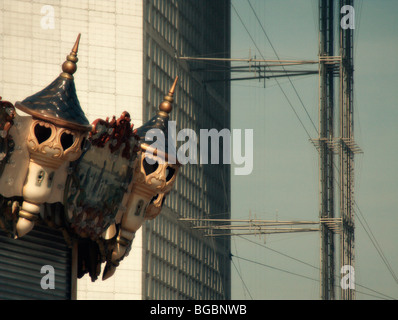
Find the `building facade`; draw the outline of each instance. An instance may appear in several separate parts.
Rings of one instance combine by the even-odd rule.
[[[189,56],[230,57],[230,0],[211,1],[179,0],[117,0],[113,1],[97,0],[56,0],[38,1],[0,0],[0,96],[11,102],[19,101],[43,88],[52,81],[78,33],[82,35],[80,43],[78,69],[75,75],[76,91],[81,105],[89,120],[117,116],[127,109],[136,128],[151,118],[178,74],[179,78],[171,119],[176,121],[176,129],[190,128],[199,133],[200,129],[230,129],[230,85],[223,80],[229,76],[227,65],[219,64],[208,66],[180,59]],[[229,240],[215,240],[192,228],[192,224],[180,221],[179,218],[228,218],[230,210],[230,169],[228,164],[188,164],[182,167],[175,186],[167,198],[161,215],[143,225],[136,235],[129,255],[122,261],[115,274],[109,280],[92,282],[88,276],[77,280],[76,299],[230,299],[230,279]]]

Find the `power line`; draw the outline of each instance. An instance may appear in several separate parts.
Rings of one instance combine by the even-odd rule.
[[[301,260],[288,255],[274,249],[272,249],[264,245],[260,244],[256,242],[246,238],[242,236],[238,236],[241,238],[247,241],[262,247],[274,252],[281,255],[306,265],[319,270],[319,268]]]
[[[250,296],[251,299],[254,300],[250,292],[243,279],[233,260],[231,259],[232,262],[234,267],[238,274],[246,290]]]
[[[316,279],[300,274],[292,272],[287,270],[272,266],[259,262],[241,257],[231,254],[231,256],[245,261],[265,267],[282,272],[309,280],[317,282],[321,282],[317,279]],[[386,300],[386,298],[367,293],[357,290],[356,291],[356,292],[369,296],[375,297],[381,299]],[[393,300],[397,300],[396,299],[388,296],[366,287],[362,286],[362,287],[377,293],[381,295],[389,298]],[[338,287],[337,284],[336,287]]]
[[[273,45],[264,28],[257,14],[249,0],[247,0],[260,26],[268,41],[278,60],[280,60],[279,56],[276,51],[276,50]],[[313,126],[317,133],[318,133],[318,131],[309,113],[296,89],[289,76],[287,76],[287,77],[297,96],[302,106],[311,122]],[[283,65],[282,68],[284,69]]]
[[[282,92],[291,108],[299,121],[300,122],[310,140],[311,138],[311,136],[306,128],[304,124],[297,113],[291,102],[287,96],[285,92],[277,79],[275,79],[276,82],[278,86]],[[237,15],[239,19],[249,36],[253,43],[264,60],[266,60],[265,59],[259,48],[254,40],[246,26],[243,21],[241,17],[237,11],[234,5],[231,2],[231,5]]]
[[[236,242],[234,238],[233,239],[233,240],[235,248],[235,252],[238,252]],[[240,262],[238,259],[238,265],[240,273],[242,271],[241,268]],[[246,298],[246,292],[247,291],[243,290],[244,295]],[[232,259],[231,260],[232,262]]]
[[[278,254],[293,260],[301,263],[317,270],[320,270],[320,268],[304,261],[281,252],[277,250],[273,249],[241,236],[240,237],[240,238],[264,248],[274,252]],[[355,282],[355,285],[371,291],[387,298],[394,300],[396,300],[396,299],[392,297],[382,293],[370,288],[358,283],[359,282]],[[367,293],[359,292],[360,293],[366,294]],[[335,275],[333,277],[337,278]]]
[[[358,205],[356,201],[354,201],[354,203],[358,210],[368,229],[369,229],[369,233],[366,229],[358,215],[356,213],[356,218],[357,216],[358,220],[364,229],[369,238],[386,266],[392,276],[397,284],[398,284],[398,279],[395,273],[390,264],[385,256],[383,251],[372,231],[369,226]]]
[[[356,206],[357,210],[354,210],[354,213],[364,230],[383,262],[394,279],[396,283],[398,283],[398,279],[394,271],[384,253],[376,238],[373,233],[362,212],[357,202],[354,199],[354,205]],[[341,173],[339,169],[333,161],[333,165],[337,172],[337,173]],[[338,182],[336,178],[334,178],[335,181],[339,189],[341,190],[341,187]],[[365,228],[364,222],[367,226]],[[356,213],[359,212],[360,216]],[[362,221],[363,218],[364,223]]]
[[[231,254],[232,257],[246,261],[263,266],[269,268],[286,273],[311,280],[314,281],[319,282],[319,280],[312,278],[311,278],[307,276],[292,272],[287,270],[272,266],[262,263],[248,259]]]

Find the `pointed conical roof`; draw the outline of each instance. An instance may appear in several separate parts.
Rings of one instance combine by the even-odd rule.
[[[71,52],[67,57],[62,66],[63,72],[49,85],[41,91],[27,98],[21,102],[16,102],[15,106],[22,111],[27,113],[35,117],[73,130],[86,131],[91,131],[91,126],[84,113],[77,98],[73,75],[77,69],[76,62],[78,61],[77,54],[80,38],[80,33]]]
[[[141,146],[144,149],[155,142],[151,140],[147,141],[146,136],[147,132],[153,129],[158,129],[162,131],[165,137],[165,141],[164,150],[157,150],[165,153],[166,157],[170,155],[175,155],[176,146],[172,145],[169,145],[169,141],[168,137],[170,133],[168,129],[169,114],[172,110],[173,97],[176,86],[178,79],[178,75],[168,93],[164,98],[163,102],[159,105],[159,109],[156,115],[141,127],[137,129],[136,133],[140,138],[142,142]]]

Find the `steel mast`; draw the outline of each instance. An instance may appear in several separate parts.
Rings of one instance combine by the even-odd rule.
[[[334,281],[335,269],[335,243],[334,228],[330,227],[334,220],[335,216],[334,185],[334,153],[330,142],[334,140],[334,76],[336,64],[334,57],[334,0],[319,0],[319,61],[319,133],[318,141],[319,159],[319,181],[320,185],[319,204],[319,216],[321,224],[320,233],[320,258],[321,262],[320,273],[320,295],[322,300],[331,300],[335,299],[335,285]]]
[[[341,267],[348,266],[353,273],[355,260],[354,244],[355,240],[354,232],[355,228],[354,213],[354,154],[356,150],[354,140],[354,125],[353,102],[353,29],[349,28],[340,28],[340,54],[341,58],[340,69],[340,86],[339,95],[340,115],[339,134],[341,138],[340,145],[339,163],[340,175],[340,216],[342,220],[341,247],[341,261],[340,263]],[[355,289],[350,286],[347,288],[341,288],[341,299],[346,300],[350,300],[355,299]],[[340,0],[340,9],[344,6],[349,6],[353,7],[353,0]]]
[[[353,273],[355,260],[354,250],[355,246],[354,199],[354,153],[362,152],[354,140],[353,89],[353,30],[351,26],[344,28],[339,24],[339,40],[338,44],[339,56],[334,56],[334,35],[335,29],[334,22],[339,20],[334,17],[335,9],[333,0],[319,0],[319,77],[320,81],[319,108],[319,136],[316,140],[319,153],[320,208],[319,213],[321,225],[320,232],[321,267],[320,276],[321,284],[320,289],[321,299],[331,300],[336,298],[335,287],[341,286],[340,299],[347,300],[355,299],[355,289],[352,283],[347,283],[343,286],[335,283],[336,276],[335,263],[336,259],[335,240],[335,234],[339,234],[340,254],[340,271]],[[338,118],[335,117],[335,92],[334,77],[338,77],[339,81],[338,96]],[[353,7],[353,0],[339,0],[338,13],[344,13],[339,11],[345,6]],[[336,205],[335,196],[338,191],[339,214],[336,219]],[[338,155],[338,165],[336,165],[335,155]],[[338,137],[334,136],[337,130]],[[335,190],[336,183],[338,188]]]

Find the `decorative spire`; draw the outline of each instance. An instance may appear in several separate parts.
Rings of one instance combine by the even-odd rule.
[[[80,37],[80,33],[70,53],[61,67],[63,71],[52,83],[42,90],[33,95],[28,97],[21,102],[16,102],[15,107],[33,116],[42,120],[51,122],[56,125],[79,131],[90,131],[92,128],[81,107],[77,97],[73,74],[77,71],[76,61],[78,61],[77,54]]]
[[[169,115],[172,110],[173,97],[176,87],[178,79],[178,76],[177,76],[167,95],[164,97],[163,102],[160,102],[159,109],[155,115],[147,122],[140,127],[136,129],[136,135],[140,137],[141,143],[141,148],[151,145],[153,141],[147,137],[147,132],[153,129],[157,129],[161,130],[164,134],[165,140],[165,144],[158,150],[168,155],[175,155],[175,147],[172,139],[168,139],[169,133],[168,123],[169,119]]]
[[[178,80],[178,76],[176,76],[175,80],[172,86],[169,91],[168,95],[165,96],[163,101],[159,106],[159,110],[158,114],[165,116],[168,116],[172,109],[173,97],[176,86]]]
[[[73,79],[73,75],[76,71],[77,70],[77,66],[76,64],[78,61],[77,55],[80,38],[81,34],[79,33],[73,48],[69,55],[66,57],[66,61],[65,61],[62,66],[62,70],[63,72],[59,75],[65,78],[72,79]]]

